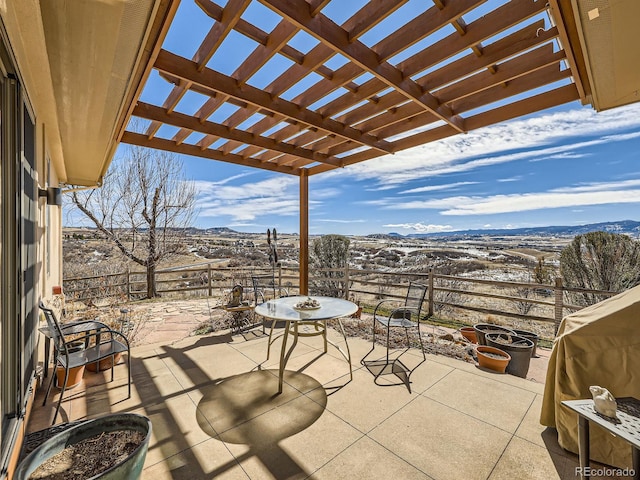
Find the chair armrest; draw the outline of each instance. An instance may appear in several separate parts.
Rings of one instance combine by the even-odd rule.
[[[374,320],[376,316],[379,308],[384,305],[387,304],[391,304],[396,303],[394,304],[398,304],[401,302],[398,300],[387,299],[380,301],[376,306],[374,310],[374,315],[373,313],[374,318]]]
[[[396,318],[408,318],[404,314],[409,311],[409,318],[410,320],[412,313],[418,314],[418,309],[414,307],[405,306],[401,306],[391,311],[389,315],[389,319]],[[403,313],[403,315],[397,315],[401,313]]]
[[[99,330],[104,329],[111,330],[111,327],[104,323],[96,320],[83,320],[65,324],[61,324],[60,327],[64,335],[66,335],[85,332],[93,330]]]
[[[97,329],[86,330],[82,332],[74,332],[77,333],[83,333],[84,335],[77,340],[83,340],[87,342],[94,337],[96,338],[95,342],[96,344],[105,343],[102,339],[108,336],[109,341],[113,341],[115,336],[119,341],[123,342],[128,350],[130,347],[129,342],[127,337],[121,332],[112,329],[105,324],[101,322],[93,322],[103,325],[103,328]],[[64,336],[68,335],[66,332]]]

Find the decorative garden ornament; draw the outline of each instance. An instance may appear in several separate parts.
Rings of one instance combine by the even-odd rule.
[[[589,389],[593,397],[595,411],[608,417],[617,418],[616,414],[617,408],[617,402],[611,393],[605,388],[598,386],[590,386]]]

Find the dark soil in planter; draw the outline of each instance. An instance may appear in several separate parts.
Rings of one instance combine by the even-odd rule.
[[[47,460],[32,473],[29,479],[73,480],[93,477],[123,461],[144,441],[145,437],[143,433],[131,430],[125,430],[99,434],[69,446]]]

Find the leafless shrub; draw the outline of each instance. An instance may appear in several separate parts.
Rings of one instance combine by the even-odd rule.
[[[529,299],[533,299],[535,295],[534,289],[530,288],[522,287],[520,288],[516,288],[512,290],[511,295],[518,298],[517,300],[512,300],[511,302],[515,308],[516,312],[522,315],[527,315],[533,312],[537,305],[526,300]]]
[[[442,279],[437,278],[434,282],[433,303],[432,308],[435,316],[441,317],[452,314],[455,309],[452,305],[460,305],[464,304],[464,296],[456,291],[452,290],[462,290],[462,283],[460,280]],[[445,290],[438,290],[440,289],[447,289]]]

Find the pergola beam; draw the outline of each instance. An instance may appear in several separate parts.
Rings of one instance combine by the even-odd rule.
[[[470,24],[464,36],[453,33],[434,45],[428,47],[398,64],[399,68],[407,75],[414,75],[478,44],[492,35],[494,29],[503,30],[517,24],[519,20],[530,16],[541,9],[540,5],[526,5],[511,2],[505,5]],[[543,30],[545,22],[541,20],[487,46],[479,57],[476,53],[466,55],[464,65],[460,59],[443,66],[416,80],[424,90],[431,91],[440,86],[459,79],[477,70],[488,67],[492,63],[516,54],[556,36],[558,31],[553,29],[555,36]],[[379,79],[374,77],[361,85],[355,94],[344,95],[330,102],[319,110],[322,115],[332,116],[344,110],[346,106],[355,104],[363,100],[372,98],[388,86]],[[377,104],[383,99],[393,98],[398,104],[407,98],[398,92],[394,91],[361,108],[375,111],[383,108]],[[395,105],[386,103],[385,108]],[[356,122],[350,120],[346,123],[352,124]],[[379,43],[384,45],[385,39]],[[441,75],[440,71],[447,72]]]
[[[559,34],[565,46],[566,25],[548,28],[542,14],[553,8],[564,11],[567,0],[553,0],[550,5],[540,1],[516,0],[479,12],[486,0],[435,0],[395,26],[398,16],[388,22],[384,19],[399,12],[408,0],[370,0],[339,26],[322,12],[331,0],[228,0],[223,8],[210,0],[192,0],[214,21],[191,60],[161,49],[152,64],[164,78],[175,85],[161,106],[142,103],[135,108],[136,115],[152,121],[146,136],[153,141],[158,127],[164,124],[179,127],[171,140],[157,139],[164,149],[175,150],[181,148],[204,157],[299,175],[299,169],[308,169],[311,174],[348,165],[461,132],[478,123],[478,114],[470,124],[461,115],[468,111],[486,107],[485,113],[507,110],[493,106],[570,76],[573,71],[561,68],[564,60],[570,62],[571,52],[557,50]],[[226,75],[206,65],[233,30],[254,40],[258,45],[242,55],[233,73]],[[281,17],[263,30],[242,15],[252,2],[260,2]],[[182,113],[194,108],[181,100],[188,90],[207,96],[194,115]],[[279,54],[295,62],[282,72],[264,71],[270,60]],[[359,40],[370,29],[381,30],[392,25],[376,44]],[[300,32],[314,36],[318,44],[306,50],[302,43],[292,41]],[[185,145],[193,132],[205,134],[196,144]],[[437,35],[437,39],[421,49],[415,49],[419,42]],[[531,105],[513,102],[510,109],[527,111]],[[226,105],[238,106],[234,112],[222,115]],[[333,63],[336,53],[345,63]],[[452,32],[442,36],[444,26]],[[473,11],[474,21],[465,16]],[[559,100],[557,94],[544,97]],[[321,77],[306,85],[313,76]],[[338,89],[347,91],[336,96]],[[399,54],[405,58],[396,62]]]
[[[293,103],[280,98],[274,98],[266,92],[246,84],[240,85],[235,79],[210,69],[199,71],[196,63],[162,49],[157,58],[154,67],[160,71],[202,86],[209,90],[225,94],[245,102],[310,126],[332,133],[361,144],[389,153],[390,149],[387,142],[330,119],[322,116],[312,111],[303,109]]]
[[[272,139],[249,133],[244,131],[208,121],[201,122],[191,116],[174,111],[170,114],[165,109],[140,101],[133,111],[133,115],[197,132],[238,141],[242,144],[254,145],[265,149],[298,156],[314,162],[326,163],[338,167],[342,166],[342,161],[336,158],[306,149],[294,146],[284,142],[279,142]]]
[[[233,154],[227,154],[211,149],[202,149],[197,146],[186,144],[177,144],[171,140],[156,137],[149,139],[147,135],[128,131],[124,131],[121,142],[138,146],[167,151],[175,153],[205,158],[248,167],[252,167],[296,176],[300,175],[301,169],[292,167],[278,165],[274,163],[262,162],[252,158],[248,158]]]
[[[219,21],[213,25],[196,52],[193,57],[193,61],[198,64],[198,71],[202,70],[230,32],[231,32],[245,10],[248,6],[251,0],[230,0],[226,7],[221,13]],[[167,97],[163,105],[168,111],[172,111],[190,88],[191,82],[181,82],[174,87]],[[146,132],[149,138],[152,138],[160,128],[161,124],[157,122],[152,122],[148,127]]]

